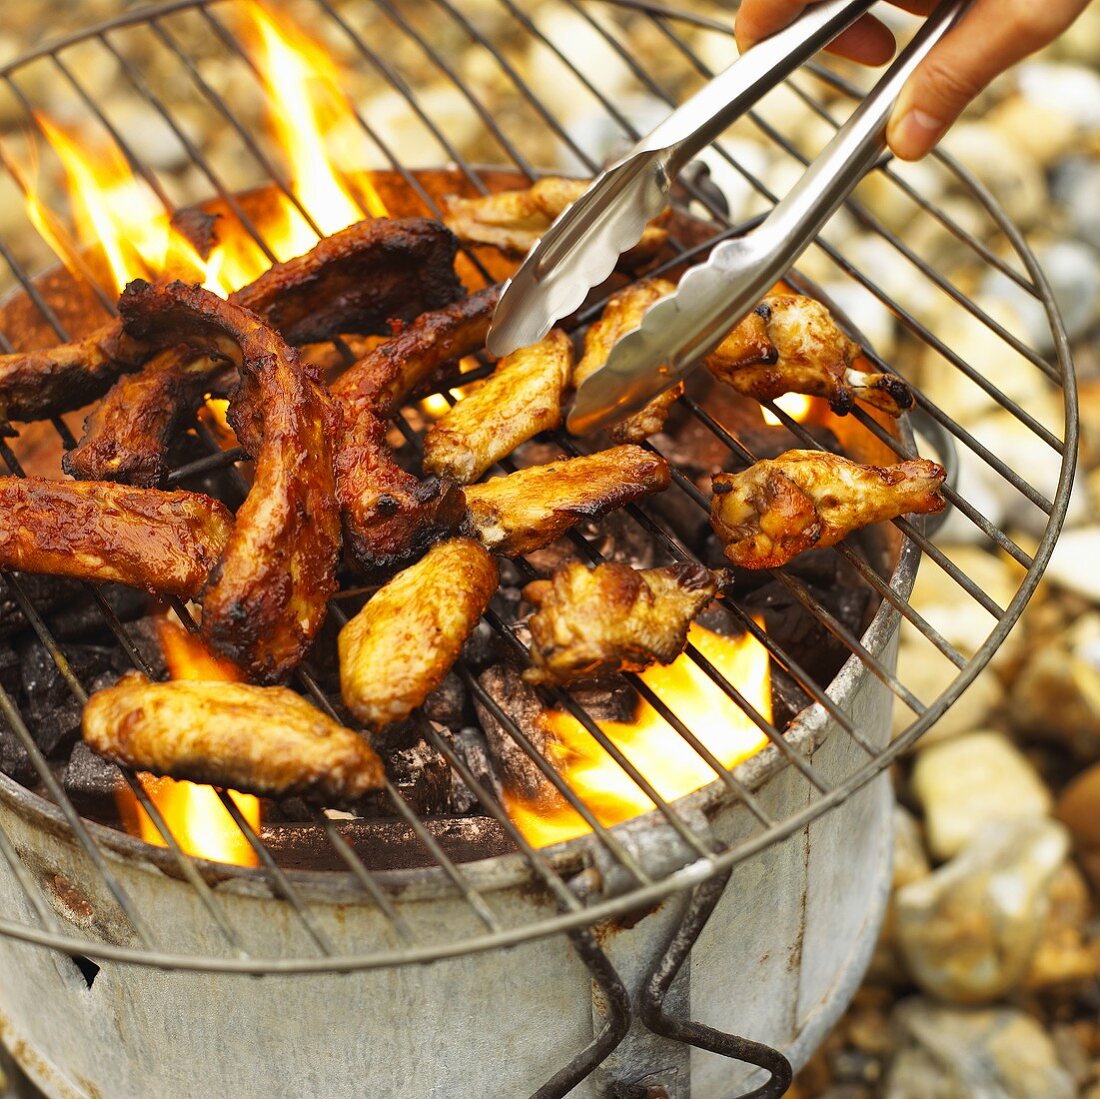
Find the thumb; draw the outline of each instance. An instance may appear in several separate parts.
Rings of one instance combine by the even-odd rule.
[[[966,107],[997,75],[1055,38],[1071,23],[1080,5],[1060,0],[977,0],[960,22],[930,53],[904,87],[890,119],[886,140],[899,159],[917,160],[931,150]]]

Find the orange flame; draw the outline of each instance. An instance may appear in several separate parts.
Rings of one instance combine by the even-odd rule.
[[[189,240],[173,227],[169,216],[149,184],[133,171],[117,144],[99,142],[85,132],[69,132],[40,112],[35,117],[65,174],[77,239],[82,246],[101,248],[118,292],[135,277],[171,276],[198,283],[224,296],[251,281],[270,266],[270,258],[242,225],[225,218],[218,226],[219,240],[205,261]],[[264,84],[272,129],[289,171],[291,193],[325,235],[341,230],[365,215],[384,216],[388,213],[365,168],[334,161],[329,148],[332,133],[348,134],[357,118],[342,90],[339,71],[321,47],[281,18],[278,25],[259,4],[249,3],[246,9],[254,30],[250,54]],[[319,237],[292,200],[281,193],[256,228],[271,254],[282,261],[310,250]],[[29,218],[60,259],[73,268],[72,244],[42,202],[28,172],[17,170]],[[347,161],[349,142],[341,141],[341,159]]]
[[[259,862],[254,851],[213,788],[142,773],[138,777],[147,795],[157,808],[179,846],[185,853],[214,861],[253,867]],[[201,640],[164,618],[158,622],[158,636],[172,679],[235,682],[242,678],[239,668],[210,651]],[[119,812],[126,830],[157,846],[166,846],[165,840],[149,815],[128,788],[122,788],[118,794]],[[228,791],[229,796],[254,831],[258,831],[261,820],[260,800],[251,795]]]
[[[814,397],[796,393],[788,393],[775,398],[773,402],[776,406],[797,422],[802,423],[810,419],[815,407]],[[760,406],[765,423],[775,426],[780,426],[784,422],[765,406]]]
[[[740,707],[685,652],[670,665],[650,667],[639,676],[726,769],[761,751],[768,739]],[[654,809],[654,804],[572,715],[552,710],[542,716],[550,737],[547,752],[563,779],[602,825],[610,826]],[[715,780],[713,768],[646,702],[640,699],[633,722],[599,722],[599,727],[664,800],[675,800]],[[724,637],[693,623],[688,640],[765,719],[772,720],[769,659],[766,648],[749,633],[737,638]],[[507,795],[508,813],[530,843],[539,847],[571,839],[591,831],[581,815],[555,793],[550,805]]]

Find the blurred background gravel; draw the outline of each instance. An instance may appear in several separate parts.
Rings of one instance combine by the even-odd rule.
[[[1024,231],[1054,285],[1073,344],[1082,387],[1082,462],[1069,521],[1048,577],[1001,655],[897,772],[895,900],[871,971],[848,1015],[797,1081],[792,1096],[809,1099],[1100,1099],[1100,602],[1100,132],[1100,3],[1094,2],[1071,32],[1051,48],[999,80],[946,140],[946,147],[986,182]],[[34,0],[0,7],[0,64],[45,41],[128,9],[116,0]],[[914,371],[932,397],[956,375],[909,358],[904,334],[885,308],[842,282],[811,253],[804,263],[903,372]],[[968,270],[954,240],[944,239],[938,253],[943,273],[965,286],[1008,329],[1039,340],[1045,324],[1035,302],[993,271]],[[1018,370],[989,331],[978,325],[939,332],[1040,419],[1058,412],[1033,370]],[[912,603],[964,652],[985,635],[938,569],[924,568]],[[1019,581],[1009,562],[959,526],[944,548],[1001,603]],[[966,426],[1028,470],[1041,488],[1045,455],[1035,455],[1009,415],[977,398]],[[1037,542],[1033,517],[1008,511],[1017,505],[964,466],[964,492],[1027,550]],[[186,178],[174,139],[135,106],[132,121],[146,155],[186,191],[201,184]],[[907,276],[904,266],[839,216],[830,228],[882,285]],[[923,698],[937,694],[953,671],[926,658],[918,635],[904,632],[901,657],[909,685]],[[967,225],[974,214],[928,163],[904,169],[909,180]],[[793,170],[748,131],[733,137],[738,152],[779,191]],[[475,158],[482,140],[452,88],[425,89],[439,115],[453,114],[456,141]],[[383,98],[360,106],[406,146],[399,151],[413,164],[436,155],[410,146],[417,138]],[[554,0],[529,0],[523,6],[549,36],[583,33],[568,9]],[[0,233],[7,244],[27,227],[18,193],[0,189]],[[911,214],[869,180],[863,195],[898,230]],[[715,164],[715,181],[749,210],[742,180]],[[570,124],[592,147],[600,148],[600,120],[578,114]],[[679,0],[680,6],[732,21],[735,6]],[[642,37],[636,44],[639,56],[659,68],[661,44]],[[80,74],[94,88],[116,82],[118,73],[107,68]],[[17,144],[24,136],[0,107],[0,138]],[[802,134],[807,148],[821,144],[821,120],[808,117]],[[543,160],[549,168],[569,168],[548,135]],[[655,120],[655,104],[631,103],[623,107],[642,122]],[[594,42],[592,64],[614,92],[615,72],[605,67]],[[484,25],[491,29],[496,0],[483,0]],[[20,1085],[10,1068],[5,1099]],[[930,300],[925,321],[935,323],[937,304]],[[797,109],[778,96],[773,109]],[[526,43],[509,44],[522,61]]]

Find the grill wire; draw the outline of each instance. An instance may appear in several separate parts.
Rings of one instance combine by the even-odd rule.
[[[934,701],[925,702],[826,609],[801,580],[778,570],[774,578],[912,713],[904,731],[883,749],[871,746],[847,714],[737,602],[726,597],[724,606],[862,750],[863,760],[833,785],[694,648],[688,655],[751,719],[806,786],[805,808],[776,820],[734,773],[726,770],[640,678],[629,677],[634,688],[708,763],[729,800],[739,799],[755,817],[756,828],[732,846],[721,846],[653,790],[580,705],[564,691],[551,692],[551,702],[575,717],[655,803],[655,814],[684,844],[691,875],[654,874],[616,832],[603,827],[465,667],[457,668],[468,689],[593,829],[594,843],[630,884],[617,896],[582,900],[552,860],[525,841],[495,797],[421,714],[423,733],[503,829],[559,908],[558,916],[524,924],[509,923],[488,901],[472,872],[455,863],[392,783],[385,790],[394,810],[469,910],[470,926],[413,934],[386,879],[364,866],[334,821],[318,811],[314,820],[344,867],[354,897],[379,909],[393,930],[391,945],[366,944],[355,954],[338,953],[312,909],[300,878],[281,867],[226,793],[219,795],[260,862],[256,875],[289,904],[314,949],[295,957],[247,949],[212,887],[209,867],[185,855],[133,773],[123,777],[167,844],[169,856],[226,942],[224,956],[187,955],[161,941],[112,870],[103,828],[83,821],[33,739],[12,697],[0,686],[0,712],[25,748],[48,794],[134,933],[124,945],[93,941],[63,926],[9,836],[0,829],[0,853],[27,894],[28,918],[0,914],[0,933],[71,953],[171,968],[249,973],[349,971],[418,962],[505,946],[555,932],[567,932],[613,1006],[606,1028],[544,1094],[561,1094],[611,1050],[625,1031],[622,986],[587,927],[709,880],[722,885],[734,864],[799,831],[880,774],[946,711],[994,654],[1038,583],[1067,509],[1076,449],[1076,402],[1067,340],[1048,285],[1020,233],[985,187],[942,152],[938,165],[957,179],[1022,266],[1016,265],[930,202],[891,165],[880,167],[880,175],[973,252],[975,264],[1001,273],[1043,305],[1053,338],[1053,360],[1012,334],[855,198],[847,204],[847,216],[895,249],[918,277],[935,287],[1063,390],[1065,421],[1060,438],[949,347],[950,333],[934,332],[826,239],[818,244],[846,275],[889,309],[906,335],[932,349],[1062,457],[1057,491],[1050,499],[922,391],[915,392],[923,417],[986,465],[1048,517],[1036,551],[1028,553],[951,487],[947,495],[954,509],[1026,572],[1009,604],[1002,607],[934,544],[922,526],[900,518],[895,526],[996,622],[973,656],[966,656],[886,582],[858,550],[842,545],[835,550],[871,589],[910,623],[958,672]],[[523,123],[535,122],[590,173],[600,168],[496,43],[502,22],[517,36],[535,37],[628,141],[640,136],[627,112],[513,1],[426,0],[419,6],[379,0],[344,10],[325,0],[306,0],[286,9],[348,61],[385,83],[433,137],[440,162],[452,162],[476,189],[488,191],[480,174],[448,137],[448,118],[435,118],[397,66],[406,53],[416,53],[453,90],[511,168],[535,179],[537,156],[524,151]],[[223,178],[157,84],[156,59],[171,60],[178,76],[245,148],[254,182],[270,181],[305,214],[281,169],[203,74],[204,64],[183,42],[184,21],[208,34],[228,63],[256,77],[230,23],[232,0],[177,0],[146,12],[129,15],[0,68],[0,81],[25,111],[28,129],[35,127],[34,96],[22,82],[34,66],[53,67],[49,77],[112,133],[127,159],[171,211],[178,204],[81,79],[89,50],[105,51],[118,65],[121,76],[186,147],[197,192],[217,195],[270,257],[270,250],[233,196],[239,183]],[[729,36],[729,25],[641,0],[563,0],[562,4],[621,60],[641,93],[671,105],[711,70],[691,44],[694,35]],[[505,119],[452,59],[468,46],[490,65],[519,104]],[[78,702],[87,696],[41,616],[14,576],[4,581]],[[0,258],[61,341],[68,334],[9,245],[0,238]],[[361,110],[357,122],[384,159],[424,201],[428,213],[439,213],[411,170]],[[673,561],[692,558],[676,534],[642,504],[626,511]],[[221,451],[211,433],[199,426],[211,455],[172,472],[171,483],[239,460],[240,450]],[[747,464],[754,456],[695,402],[684,399],[685,409]],[[700,183],[693,193],[717,224],[715,240],[744,230],[745,223],[731,225],[713,191]],[[830,127],[839,121],[818,100],[819,88],[803,73],[787,87]],[[149,669],[105,598],[92,589],[107,624],[140,671]],[[626,26],[662,45],[663,61],[652,72],[627,44]],[[767,183],[719,146],[717,155],[770,205],[777,198]],[[798,164],[808,160],[763,112],[752,121]],[[858,409],[851,415],[902,458],[915,456],[872,418]],[[859,96],[843,76],[815,65],[812,76],[837,95]],[[487,623],[522,658],[526,650],[511,624],[489,611]],[[303,668],[296,683],[321,709],[335,713],[319,683]],[[771,410],[806,449],[820,447],[808,430],[772,404]],[[0,456],[12,474],[21,475],[17,439],[0,439]],[[673,462],[674,483],[703,509],[709,503]],[[596,546],[574,531],[573,541],[590,561],[601,560]],[[400,414],[395,422],[412,445],[419,442],[414,424]],[[386,30],[385,51],[375,48],[368,26]],[[574,442],[560,433],[554,439],[567,454],[579,453]],[[65,446],[75,443],[66,423],[53,421]],[[105,311],[113,312],[112,295],[97,287]],[[676,264],[714,243],[678,255]],[[891,369],[872,354],[875,370]],[[590,322],[602,303],[580,317]],[[525,580],[537,574],[520,562]],[[426,10],[430,23],[409,16]],[[339,599],[331,612],[344,621]]]

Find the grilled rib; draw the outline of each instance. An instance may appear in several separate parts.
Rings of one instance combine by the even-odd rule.
[[[456,529],[466,511],[462,490],[453,482],[432,477],[421,480],[398,465],[386,440],[386,420],[408,394],[429,379],[443,364],[482,348],[500,288],[494,285],[450,306],[421,315],[415,322],[368,354],[337,380],[332,389],[340,412],[336,450],[336,482],[347,550],[358,566],[369,573],[391,569],[423,551],[434,541]]]
[[[107,483],[58,481],[0,476],[0,568],[57,575],[99,582],[115,581],[157,594],[192,599],[201,591],[229,539],[234,519],[222,503],[201,494],[133,488]]]
[[[788,294],[771,296],[746,317],[705,361],[713,375],[744,395],[760,400],[771,400],[790,392],[825,398],[835,414],[849,413],[857,398],[895,416],[913,405],[912,393],[903,381],[892,373],[868,373],[854,369],[852,363],[862,354],[860,347],[841,331],[824,305],[808,297]]]
[[[670,470],[664,458],[636,446],[627,445],[538,467],[527,468],[465,488],[468,511],[464,529],[494,553],[515,557],[547,545],[582,520],[596,518],[647,495],[669,487]]]
[[[572,359],[572,343],[564,332],[555,328],[538,344],[516,351],[501,360],[492,376],[431,426],[424,439],[424,470],[466,484],[477,479],[490,466],[539,432],[557,427],[562,423],[562,396],[569,381]]]
[[[609,299],[600,317],[589,327],[584,339],[584,353],[574,371],[574,383],[578,388],[586,378],[606,363],[614,346],[620,339],[639,325],[648,309],[659,300],[675,291],[675,284],[661,278],[649,278],[636,281],[615,294]],[[662,429],[671,407],[683,392],[685,386],[680,382],[652,399],[642,409],[611,427],[609,434],[617,442],[639,442]]]
[[[411,319],[422,311],[453,302],[462,290],[453,269],[456,241],[440,223],[421,218],[365,220],[323,240],[304,255],[274,266],[253,282],[230,295],[229,300],[260,315],[292,345],[330,339],[342,333],[385,333],[391,321]],[[147,485],[160,484],[167,475],[167,447],[181,427],[191,420],[207,392],[227,373],[224,359],[197,358],[181,349],[171,349],[155,357],[135,374],[119,379],[86,420],[84,438],[63,459],[64,470],[81,479],[109,479]]]
[[[436,544],[422,559],[391,579],[339,633],[341,691],[345,703],[355,716],[369,726],[377,729],[406,717],[438,686],[453,664],[496,589],[499,579],[496,562],[478,543],[461,537]]]
[[[276,798],[301,796],[328,804],[350,803],[385,785],[383,767],[376,753],[361,736],[336,723],[290,689],[236,683],[183,680],[155,684],[138,673],[129,673],[116,684],[92,694],[83,711],[83,738],[93,751],[123,765],[151,773]]]
[[[202,353],[236,351],[240,381],[231,396],[229,419],[243,447],[256,460],[255,477],[203,602],[203,637],[257,680],[268,682],[284,677],[301,660],[323,622],[327,601],[336,587],[335,571],[341,539],[334,490],[332,441],[334,414],[331,400],[312,371],[301,364],[296,353],[255,315],[200,288],[177,283],[153,285],[138,281],[126,288],[119,305],[128,332],[169,347],[185,342]]]
[[[590,181],[545,176],[526,189],[500,192],[468,199],[449,195],[444,201],[446,225],[465,243],[492,245],[511,255],[524,256],[546,232],[557,217],[588,189]],[[639,243],[622,256],[621,262],[628,267],[653,256],[665,242],[669,231],[663,226],[668,217],[667,213],[649,223]]]
[[[523,597],[538,608],[528,622],[532,638],[531,655],[533,666],[523,673],[527,682],[565,685],[619,671],[639,671],[656,662],[669,664],[683,651],[692,619],[715,597],[719,587],[716,576],[700,564],[684,563],[640,571],[620,563],[602,563],[592,570],[575,560],[557,568],[551,579],[534,581],[524,588]]]
[[[863,465],[828,452],[791,450],[772,460],[762,460],[741,473],[717,475],[713,480],[712,523],[731,563],[750,569],[779,567],[807,549],[829,547],[861,527],[909,513],[936,513],[946,505],[940,490],[946,474],[942,466],[921,458],[886,467]]]

